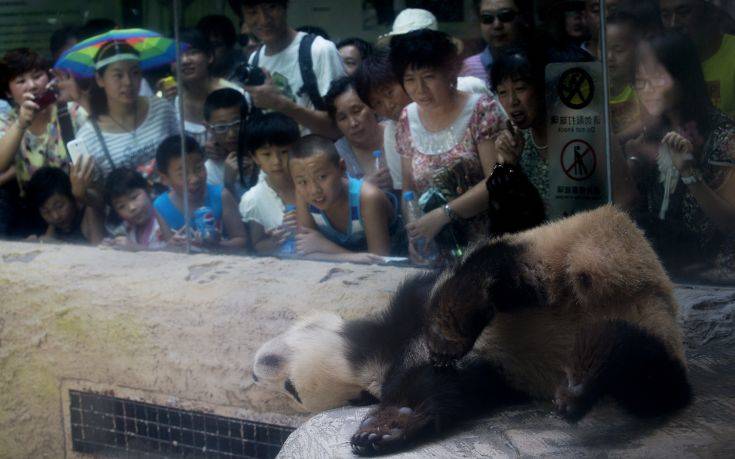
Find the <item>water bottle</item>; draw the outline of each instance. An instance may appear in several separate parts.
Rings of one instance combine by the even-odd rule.
[[[196,209],[193,215],[193,229],[198,233],[200,238],[203,243],[216,243],[219,236],[216,225],[214,214],[211,208],[205,206]]]
[[[280,254],[284,256],[292,256],[296,254],[296,242],[294,233],[289,233],[288,237],[281,247]],[[296,206],[292,204],[287,204],[285,207],[284,215],[296,211]]]
[[[379,171],[382,167],[382,162],[381,160],[382,154],[380,150],[375,150],[372,154],[374,159],[375,171]]]
[[[432,261],[436,259],[438,251],[436,246],[433,240],[426,244],[425,238],[420,238],[413,241],[414,247],[423,260]],[[423,213],[420,208],[416,199],[414,192],[410,191],[403,192],[403,198],[406,203],[408,214],[407,219],[408,219],[407,223],[413,223],[422,217]]]

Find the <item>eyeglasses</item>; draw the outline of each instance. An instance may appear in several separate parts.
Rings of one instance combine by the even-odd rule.
[[[505,10],[507,11],[502,11],[496,14],[484,13],[481,14],[480,17],[482,24],[489,25],[493,24],[496,18],[502,23],[507,23],[511,22],[518,16],[518,12],[514,10]]]
[[[670,80],[668,76],[664,75],[665,76],[657,76],[650,78],[637,78],[634,83],[634,89],[637,91],[643,91],[649,88],[656,88],[661,87],[667,84]]]
[[[237,120],[230,123],[223,124],[219,124],[207,125],[208,129],[215,134],[220,135],[225,134],[232,129],[239,128],[241,120]]]

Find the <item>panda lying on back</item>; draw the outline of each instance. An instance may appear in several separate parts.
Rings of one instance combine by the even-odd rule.
[[[256,355],[253,375],[258,383],[285,392],[311,412],[374,398],[381,402],[368,415],[350,441],[357,453],[394,450],[423,433],[496,406],[526,399],[552,400],[559,414],[570,421],[580,420],[602,396],[612,396],[624,410],[641,417],[670,413],[687,405],[691,396],[672,286],[657,258],[641,232],[624,213],[608,206],[517,234],[503,236],[472,248],[457,265],[439,274],[428,273],[409,279],[400,287],[387,310],[373,318],[346,322],[332,313],[309,318],[263,346]]]

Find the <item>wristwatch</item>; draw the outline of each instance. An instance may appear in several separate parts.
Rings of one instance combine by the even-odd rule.
[[[443,208],[445,215],[449,218],[451,222],[455,222],[460,220],[459,216],[455,213],[455,211],[451,208],[449,204],[444,204]]]
[[[702,178],[700,173],[696,170],[692,170],[689,175],[684,176],[683,174],[681,177],[681,181],[686,185],[690,185],[698,183],[702,181]]]

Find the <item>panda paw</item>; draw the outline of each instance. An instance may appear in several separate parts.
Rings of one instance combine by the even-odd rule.
[[[428,328],[426,335],[426,343],[429,349],[432,365],[440,368],[453,366],[456,361],[461,358],[469,352],[473,346],[474,340],[456,335],[449,336],[440,326],[437,322],[433,322]]]
[[[562,384],[557,388],[554,401],[555,410],[562,418],[571,423],[575,423],[582,419],[590,410],[592,404],[588,395],[586,384],[570,381]]]
[[[404,445],[429,423],[429,418],[420,414],[408,407],[386,406],[388,407],[380,407],[375,411],[371,412],[362,422],[358,430],[352,437],[350,442],[354,453],[360,455],[374,455],[392,451]]]

